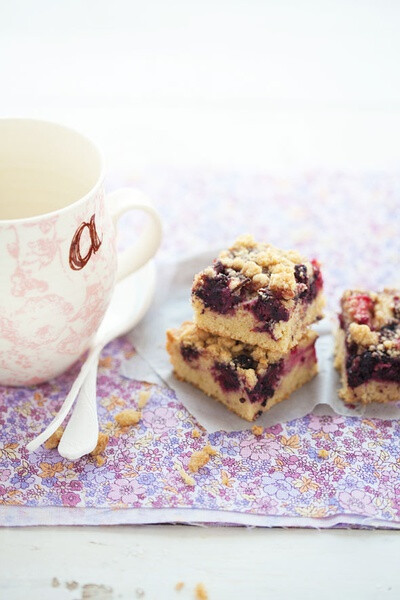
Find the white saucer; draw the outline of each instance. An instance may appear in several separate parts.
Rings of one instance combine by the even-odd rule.
[[[124,314],[129,322],[129,330],[133,329],[143,317],[149,308],[154,296],[156,268],[153,260],[150,261],[140,269],[119,282],[115,286],[110,304],[106,312],[103,320],[100,326],[96,337],[100,338],[107,337],[107,332],[120,329],[121,316]]]

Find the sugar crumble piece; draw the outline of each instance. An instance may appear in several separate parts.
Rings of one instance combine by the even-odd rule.
[[[109,437],[106,433],[100,432],[98,436],[98,441],[96,446],[92,452],[90,454],[95,457],[103,452],[107,446],[107,445],[109,441]]]
[[[112,357],[110,356],[106,356],[99,359],[99,367],[102,368],[111,368],[112,364]]]
[[[149,390],[142,390],[139,394],[138,407],[139,409],[143,409],[146,405],[147,404],[151,394],[151,390],[147,389]]]
[[[207,444],[204,449],[209,455],[210,456],[214,456],[218,454],[217,450],[211,447],[211,445]]]
[[[210,446],[211,445],[206,445],[202,450],[193,452],[190,458],[188,465],[189,470],[193,473],[198,472],[199,469],[204,466],[209,462],[211,456],[217,455],[217,451]]]
[[[208,600],[208,594],[203,583],[198,583],[195,588],[195,596],[196,600]]]
[[[361,346],[369,347],[370,346],[376,346],[379,340],[379,336],[378,332],[371,330],[367,324],[360,324],[352,322],[349,327],[349,333],[351,337],[355,342]]]
[[[325,449],[320,449],[318,452],[319,459],[320,458],[325,459],[329,457],[329,452]]]
[[[78,582],[76,581],[65,582],[65,587],[70,591],[72,591],[78,588],[79,586]]]
[[[53,449],[57,448],[62,437],[64,431],[63,427],[60,426],[48,439],[44,444],[44,445],[46,449]]]
[[[254,425],[251,430],[254,435],[257,436],[261,436],[263,432],[263,428],[260,426],[258,426]]]
[[[201,436],[201,432],[199,430],[195,429],[193,429],[191,435],[192,438],[200,438]]]
[[[182,590],[184,586],[184,582],[180,581],[176,583],[175,588],[176,591],[180,591]]]
[[[122,427],[127,427],[132,426],[138,424],[141,418],[141,412],[133,409],[126,409],[116,414],[114,418],[118,425]]]
[[[183,468],[179,468],[178,471],[182,479],[186,485],[191,486],[195,486],[195,482],[194,478],[189,475]]]

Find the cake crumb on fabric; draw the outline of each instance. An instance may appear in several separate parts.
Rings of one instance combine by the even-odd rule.
[[[198,583],[195,588],[195,596],[196,600],[208,600],[208,594],[203,583]]]
[[[178,471],[182,479],[186,485],[193,486],[195,485],[195,481],[193,477],[192,477],[182,468],[181,467]]]
[[[320,458],[324,459],[328,458],[329,454],[329,452],[325,449],[320,449],[318,452],[319,459]]]
[[[150,397],[151,391],[150,389],[146,390],[142,390],[139,394],[138,407],[139,408],[141,409],[145,407]]]
[[[62,437],[64,430],[64,428],[60,426],[48,439],[44,444],[45,449],[53,449],[57,448]]]
[[[193,429],[191,435],[192,438],[197,438],[201,437],[201,432],[197,429]]]
[[[260,426],[258,426],[254,425],[251,430],[254,435],[257,436],[261,436],[263,432],[263,428]]]
[[[96,446],[92,452],[90,454],[95,457],[103,452],[107,446],[107,445],[109,441],[109,435],[102,432],[100,432],[98,436],[98,441]]]
[[[141,412],[133,409],[126,409],[116,414],[114,418],[117,423],[122,427],[127,427],[132,426],[138,424],[141,418]]]
[[[217,451],[208,444],[202,450],[193,452],[190,458],[188,466],[190,472],[198,472],[199,469],[204,466],[209,462],[211,456],[217,455]]]
[[[176,583],[175,588],[176,591],[180,591],[182,590],[184,586],[184,582],[180,581]]]

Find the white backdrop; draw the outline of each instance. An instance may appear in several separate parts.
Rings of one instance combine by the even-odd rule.
[[[165,1],[159,0],[59,0],[0,0],[0,112],[4,115],[27,115],[56,119],[84,130],[103,145],[110,171],[131,171],[155,163],[294,169],[321,166],[332,168],[398,168],[400,157],[400,71],[397,64],[400,54],[400,3],[394,1],[242,0]]]

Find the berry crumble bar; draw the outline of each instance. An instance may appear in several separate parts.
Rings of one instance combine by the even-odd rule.
[[[244,419],[252,421],[265,411],[286,398],[295,390],[310,380],[317,372],[317,364],[315,350],[316,333],[308,330],[295,348],[288,352],[286,356],[272,359],[268,351],[259,347],[243,343],[229,338],[217,336],[200,329],[192,322],[184,322],[179,329],[171,329],[167,331],[167,349],[177,377],[194,385],[221,402]]]
[[[273,351],[278,355],[284,355],[291,348],[295,346],[304,335],[308,325],[321,318],[324,301],[322,292],[323,282],[318,261],[307,261],[295,251],[283,251],[265,243],[256,243],[251,235],[239,237],[230,249],[222,251],[213,264],[195,276],[192,291],[192,303],[194,310],[196,324],[201,328],[218,335],[229,337]]]
[[[400,290],[386,289],[380,293],[351,290],[344,292],[341,301],[341,312],[339,316],[340,327],[337,333],[335,366],[341,373],[342,381],[341,398],[348,403],[363,403],[400,401]]]

